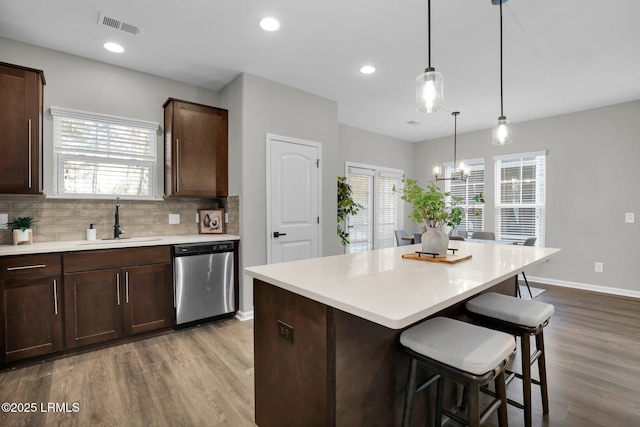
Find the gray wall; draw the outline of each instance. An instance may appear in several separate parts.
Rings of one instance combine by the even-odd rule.
[[[335,242],[336,214],[336,188],[338,139],[337,134],[337,102],[245,73],[237,78],[221,91],[222,102],[239,107],[240,120],[230,122],[230,144],[234,145],[230,151],[230,188],[240,188],[241,240],[242,263],[243,267],[265,264],[267,260],[266,185],[266,133],[274,134],[322,143],[322,214],[321,218],[323,246],[322,256],[338,254]],[[240,309],[244,312],[252,312],[253,306],[251,277],[243,276]],[[240,159],[232,162],[232,154]]]
[[[543,119],[515,124],[514,142],[509,146],[497,147],[492,145],[490,129],[458,135],[458,158],[484,157],[486,170],[486,211],[485,228],[493,230],[494,178],[493,156],[547,150],[546,223],[546,246],[562,248],[562,252],[548,262],[531,270],[528,276],[543,278],[552,283],[574,286],[586,285],[606,291],[627,290],[622,292],[638,296],[640,291],[640,199],[638,188],[640,181],[640,119],[640,101],[626,103]],[[422,183],[432,179],[431,168],[432,163],[452,160],[453,141],[450,137],[415,144],[416,165],[425,165],[417,169],[416,178]],[[624,224],[624,212],[636,212],[636,224]],[[604,273],[594,273],[595,261],[604,262]]]

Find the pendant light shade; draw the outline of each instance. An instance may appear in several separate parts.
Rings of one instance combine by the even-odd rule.
[[[509,121],[502,115],[494,125],[493,130],[493,145],[504,145],[512,143],[512,128]]]
[[[423,74],[420,74],[416,79],[416,108],[418,112],[429,113],[441,110],[444,106],[443,85],[443,77],[441,73],[436,71],[431,65],[431,42],[430,19],[430,0],[428,0],[428,66]]]
[[[500,94],[501,114],[493,128],[493,136],[492,140],[494,145],[504,145],[512,143],[512,128],[504,113],[503,90],[503,36],[502,13],[502,3],[504,3],[508,0],[492,0],[492,5],[499,5],[500,15]]]
[[[419,75],[416,79],[416,103],[418,112],[431,113],[442,109],[444,105],[443,88],[443,77],[441,73],[432,68],[427,68],[423,74]]]

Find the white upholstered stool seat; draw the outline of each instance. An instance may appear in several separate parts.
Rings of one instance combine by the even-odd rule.
[[[524,300],[506,295],[494,293],[484,293],[472,299],[466,303],[467,310],[480,315],[497,319],[518,325],[534,328],[539,326],[549,319],[554,312],[554,306],[550,304],[529,300]]]
[[[554,312],[554,306],[543,302],[522,299],[501,294],[491,293],[484,293],[466,302],[466,308],[474,318],[477,324],[520,337],[522,373],[518,373],[507,370],[507,384],[515,377],[522,379],[523,398],[521,403],[514,400],[508,399],[508,403],[524,410],[524,427],[532,427],[532,383],[540,386],[541,397],[544,415],[549,413],[549,403],[546,373],[546,361],[543,330],[548,324],[551,316]],[[531,367],[537,361],[539,380],[532,378]],[[532,354],[530,340],[531,336],[535,337],[535,350]]]
[[[492,370],[510,355],[516,346],[513,336],[453,319],[441,317],[432,318],[402,332],[400,339],[401,344],[419,354],[472,374],[481,375]]]
[[[441,426],[442,413],[465,425],[477,427],[497,409],[500,427],[508,426],[507,413],[507,400],[505,386],[505,372],[507,364],[515,353],[516,344],[514,336],[449,318],[436,317],[418,324],[402,332],[400,336],[400,342],[411,357],[410,362],[402,426],[411,426],[414,401],[416,393],[425,389],[437,382],[435,417],[435,426]],[[445,378],[462,385],[464,389],[463,405],[457,409],[466,409],[466,419],[462,419],[457,412],[452,412],[443,408]],[[495,382],[496,397],[481,414],[479,410],[479,388],[491,381]],[[431,375],[421,384],[417,385],[417,373],[419,365]]]

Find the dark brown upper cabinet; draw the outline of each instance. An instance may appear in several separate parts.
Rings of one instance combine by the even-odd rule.
[[[165,196],[170,197],[227,197],[228,193],[228,111],[223,109],[170,98],[164,103]]]
[[[42,71],[0,62],[0,145],[2,152],[0,159],[0,193],[21,194],[33,194],[42,193],[42,133],[43,111],[43,88],[45,84],[45,79]]]

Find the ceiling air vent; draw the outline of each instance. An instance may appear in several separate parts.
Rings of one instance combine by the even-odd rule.
[[[140,27],[124,22],[119,19],[105,15],[104,13],[100,13],[98,21],[98,25],[103,25],[114,29],[123,31],[134,35],[140,33]]]

